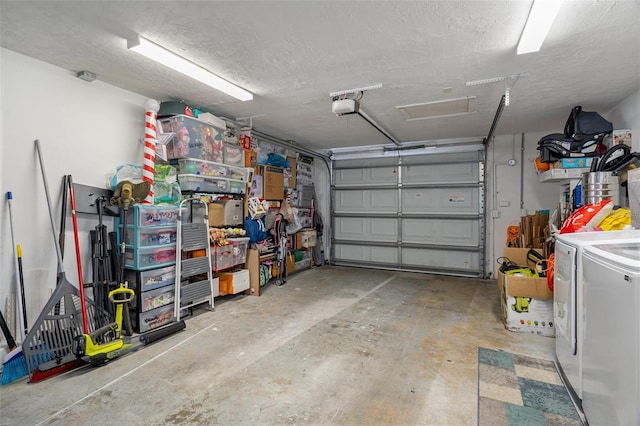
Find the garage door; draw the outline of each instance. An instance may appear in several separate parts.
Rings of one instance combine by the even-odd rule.
[[[396,270],[425,272],[461,276],[484,277],[484,149],[476,145],[471,151],[405,156],[396,155],[373,158],[335,158],[332,163],[332,263],[337,265],[360,266]]]

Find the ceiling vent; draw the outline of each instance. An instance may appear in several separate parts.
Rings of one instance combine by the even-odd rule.
[[[476,96],[468,97],[432,102],[399,106],[396,107],[404,116],[407,121],[419,120],[454,116],[468,114],[476,112]]]

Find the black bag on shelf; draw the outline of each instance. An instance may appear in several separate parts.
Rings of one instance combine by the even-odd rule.
[[[551,163],[563,158],[571,158],[594,157],[600,155],[605,149],[603,142],[606,136],[612,133],[613,129],[612,123],[603,118],[599,113],[583,111],[581,106],[575,106],[572,110],[566,122],[563,134],[557,133],[550,134],[545,136],[538,141],[538,150],[540,150],[540,157],[542,162]]]

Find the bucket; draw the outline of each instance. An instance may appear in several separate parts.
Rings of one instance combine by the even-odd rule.
[[[619,205],[619,198],[620,194],[619,187],[619,178],[612,173],[614,172],[587,172],[582,174],[582,205],[591,204],[605,200],[612,200],[614,205]]]

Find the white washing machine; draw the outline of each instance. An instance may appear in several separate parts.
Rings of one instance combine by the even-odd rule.
[[[598,244],[584,249],[582,267],[584,333],[582,353],[583,361],[583,393],[582,406],[588,422],[591,426],[640,425],[640,238],[634,242],[607,244]]]
[[[590,232],[563,234],[557,236],[555,247],[554,274],[554,320],[556,331],[556,357],[569,387],[581,401],[583,397],[583,375],[582,348],[584,333],[581,326],[584,320],[582,311],[583,301],[583,295],[581,279],[582,273],[582,253],[584,248],[596,244],[632,242],[640,241],[640,230],[626,230],[622,231]]]

